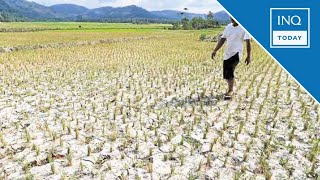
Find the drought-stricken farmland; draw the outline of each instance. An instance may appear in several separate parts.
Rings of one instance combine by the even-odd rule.
[[[222,50],[215,60],[210,59],[210,54],[215,43],[199,41],[200,31],[174,31],[163,30],[155,32],[148,32],[144,37],[111,42],[50,47],[34,50],[0,53],[0,179],[169,179],[319,179],[320,147],[320,116],[318,104],[298,86],[288,74],[257,45],[253,43],[253,64],[245,66],[243,60],[237,71],[237,93],[232,101],[224,101],[222,95],[226,90],[226,85],[222,78]],[[113,32],[105,38],[89,36],[88,42],[101,39],[121,39],[123,34]],[[137,33],[131,32],[130,37],[143,37],[136,29]],[[220,29],[205,32],[211,35],[216,35]],[[84,41],[85,33],[79,41]],[[52,31],[42,31],[47,34]]]

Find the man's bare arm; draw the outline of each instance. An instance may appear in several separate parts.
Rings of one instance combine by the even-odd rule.
[[[245,62],[248,66],[251,62],[251,43],[250,39],[247,39],[246,42],[247,47],[246,45],[247,53],[247,57],[245,61]]]
[[[216,54],[221,48],[224,44],[226,40],[226,38],[221,38],[217,45],[216,46],[212,53],[212,58],[213,60]]]

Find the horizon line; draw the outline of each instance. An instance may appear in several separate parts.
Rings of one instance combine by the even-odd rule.
[[[90,10],[101,8],[107,7],[116,8],[121,8],[125,7],[134,6],[144,9],[150,12],[153,11],[176,11],[189,13],[196,14],[207,14],[211,11],[211,12],[216,13],[224,11],[223,9],[220,9],[216,11],[213,10],[209,10],[209,11],[205,13],[203,12],[187,11],[175,9],[160,9],[154,10],[142,7],[134,4],[123,6],[103,6],[92,8],[88,7],[88,6],[72,3],[64,3],[52,4],[52,5],[40,3],[33,0],[27,0],[27,1],[39,4],[44,6],[49,7],[57,5],[73,5],[80,6],[86,8]],[[188,9],[190,9],[189,7]]]

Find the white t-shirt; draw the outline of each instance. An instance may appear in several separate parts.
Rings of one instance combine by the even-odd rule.
[[[239,25],[235,27],[231,22],[229,25],[227,25],[223,33],[222,38],[226,38],[227,44],[224,55],[224,60],[227,60],[233,56],[237,53],[239,53],[240,59],[242,58],[243,48],[243,40],[245,40],[250,39],[250,38],[249,34],[244,31]]]

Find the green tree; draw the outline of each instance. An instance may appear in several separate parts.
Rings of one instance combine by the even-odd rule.
[[[191,21],[192,28],[195,29],[199,29],[197,30],[201,29],[204,29],[208,28],[208,24],[206,20],[201,17],[194,17]]]
[[[182,28],[185,30],[189,30],[193,28],[191,27],[189,19],[185,18],[184,17],[181,21],[182,25]]]
[[[209,11],[208,16],[207,14],[207,19],[210,20],[214,20],[214,15],[212,11]]]
[[[171,25],[173,25],[172,28],[173,30],[177,30],[180,29],[180,23],[179,22],[175,22]]]
[[[220,25],[218,21],[215,22],[215,27],[220,27]]]
[[[216,21],[214,19],[214,15],[210,10],[207,16],[207,22],[208,28],[214,28],[216,24]]]

